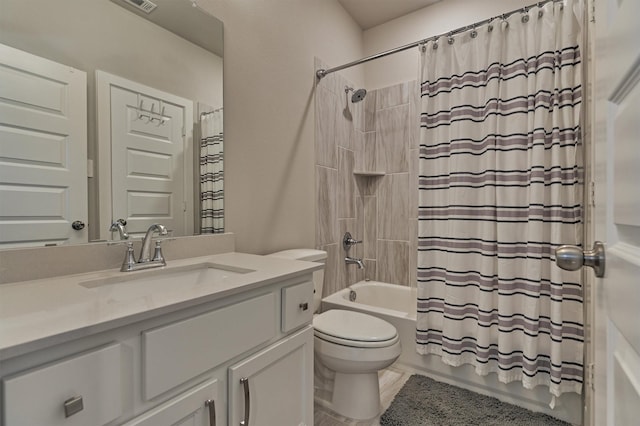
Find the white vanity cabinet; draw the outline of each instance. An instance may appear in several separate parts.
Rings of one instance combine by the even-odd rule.
[[[162,425],[181,426],[214,426],[222,424],[218,421],[220,418],[219,410],[227,408],[221,404],[217,394],[217,389],[218,381],[215,379],[211,379],[197,386],[158,406],[128,422],[123,426],[158,426]]]
[[[313,405],[308,403],[313,397],[313,331],[310,325],[302,330],[230,367],[229,372],[229,425],[286,425],[297,426],[302,425],[313,426]]]
[[[3,378],[3,423],[8,426],[22,425],[27,426],[81,426],[92,425],[99,426],[106,425],[123,414],[122,402],[120,395],[122,390],[121,371],[121,348],[119,344],[112,345],[87,352],[33,369]]]
[[[17,357],[0,359],[0,375],[2,379],[2,401],[0,426],[206,426],[237,425],[248,416],[248,426],[296,426],[313,424],[313,334],[311,326],[313,287],[311,272],[279,280],[272,280],[263,285],[225,297],[154,315],[93,334],[84,334],[80,337],[35,350]]]

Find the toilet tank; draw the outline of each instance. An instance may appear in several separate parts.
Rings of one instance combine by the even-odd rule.
[[[325,251],[312,249],[292,249],[269,254],[268,256],[294,260],[311,261],[309,262],[325,263],[328,254]],[[323,269],[313,272],[314,294],[313,300],[314,302],[314,312],[318,312],[322,297],[324,278],[324,267]]]

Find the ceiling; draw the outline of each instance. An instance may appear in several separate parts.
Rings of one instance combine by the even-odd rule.
[[[425,7],[442,0],[337,0],[360,26],[364,30],[368,29]]]

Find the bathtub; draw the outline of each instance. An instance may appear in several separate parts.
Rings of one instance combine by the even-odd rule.
[[[373,281],[362,281],[322,299],[322,310],[343,309],[366,313],[384,319],[397,329],[402,347],[402,351],[397,363],[406,370],[431,377],[436,380],[447,383],[479,393],[495,397],[505,402],[521,406],[534,411],[543,412],[573,424],[582,424],[582,397],[576,394],[565,394],[555,400],[555,409],[550,409],[551,396],[543,385],[531,390],[525,389],[518,383],[503,384],[498,381],[495,373],[484,376],[477,375],[473,367],[468,365],[457,367],[452,367],[441,362],[440,357],[433,355],[421,355],[416,352],[415,340],[416,328],[416,305],[417,289],[399,285]],[[350,289],[356,292],[356,298],[353,302],[349,300]]]

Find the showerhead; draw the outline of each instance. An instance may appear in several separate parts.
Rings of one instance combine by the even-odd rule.
[[[365,97],[367,93],[367,91],[363,88],[355,90],[353,88],[346,86],[345,89],[345,93],[348,93],[349,91],[353,91],[353,93],[351,99],[352,103],[356,103],[362,101]]]
[[[354,91],[354,92],[351,99],[353,103],[359,102],[363,100],[365,97],[367,93],[368,92],[364,89],[362,88]]]

